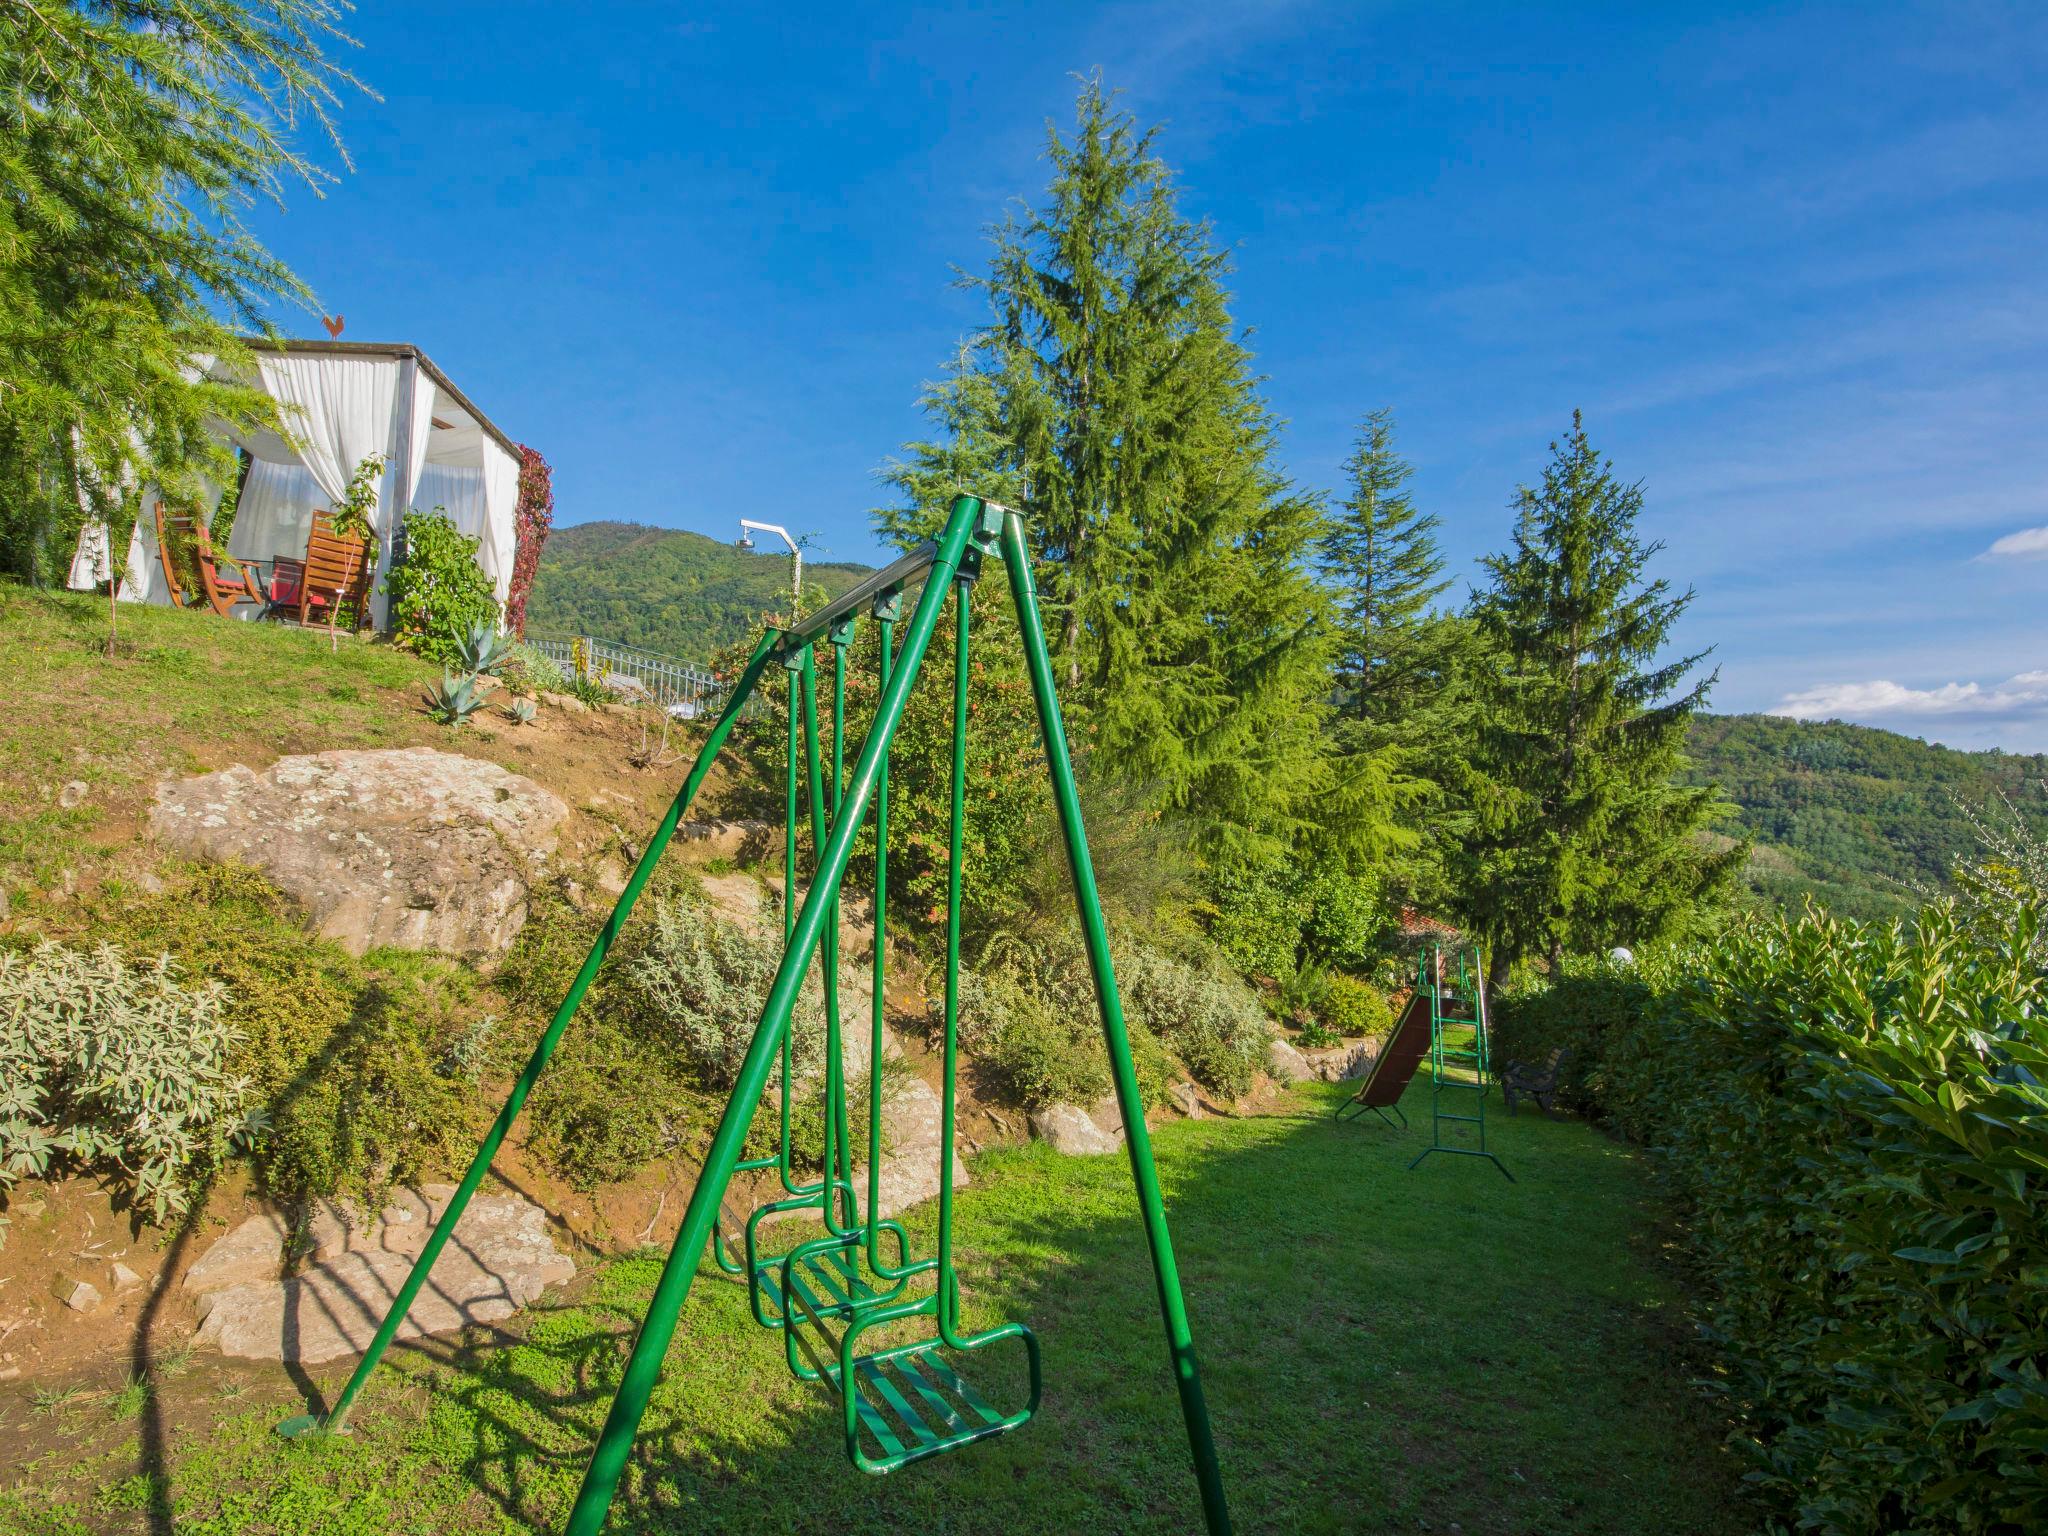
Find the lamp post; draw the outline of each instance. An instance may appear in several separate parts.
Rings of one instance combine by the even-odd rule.
[[[777,535],[785,544],[792,555],[792,608],[789,622],[794,623],[800,615],[801,573],[801,548],[784,527],[744,518],[740,520],[741,532],[735,547],[745,552],[755,548],[755,542],[750,536],[750,530]]]

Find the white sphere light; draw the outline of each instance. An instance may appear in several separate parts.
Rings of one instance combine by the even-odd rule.
[[[1634,964],[1634,957],[1632,951],[1626,947],[1618,946],[1611,950],[1609,958],[1614,964],[1622,966],[1628,966]]]

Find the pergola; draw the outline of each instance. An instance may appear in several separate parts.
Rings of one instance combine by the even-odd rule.
[[[383,585],[405,510],[442,508],[462,533],[478,539],[477,563],[493,581],[501,605],[508,595],[516,555],[515,512],[521,451],[420,349],[410,344],[326,341],[275,342],[250,338],[255,374],[212,363],[215,376],[260,388],[278,403],[290,439],[268,430],[250,433],[222,429],[222,435],[250,456],[227,551],[238,560],[266,563],[305,555],[313,514],[336,506],[358,465],[369,455],[383,455],[385,468],[371,522],[379,550],[371,605],[380,628],[387,617]],[[122,599],[168,602],[147,497],[132,536]]]

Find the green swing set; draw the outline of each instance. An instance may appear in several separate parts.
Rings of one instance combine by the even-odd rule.
[[[863,1472],[881,1474],[1021,1428],[1038,1412],[1042,1388],[1040,1344],[1021,1322],[965,1332],[954,1252],[953,1182],[971,592],[988,556],[1001,557],[1016,611],[1168,1343],[1208,1532],[1228,1533],[1230,1521],[1113,969],[1019,513],[965,495],[955,500],[941,534],[809,617],[761,637],[690,771],[368,1349],[328,1413],[287,1420],[280,1434],[339,1433],[557,1044],[742,710],[772,663],[784,667],[787,683],[784,954],[565,1526],[566,1536],[595,1536],[602,1526],[702,1254],[746,1287],[754,1320],[782,1333],[789,1370],[837,1396],[847,1458]],[[872,811],[876,865],[871,1062],[882,1059],[889,748],[947,602],[956,615],[938,1232],[935,1252],[915,1260],[903,1225],[879,1218],[881,1075],[870,1072],[865,1201],[855,1184],[838,993],[838,907],[853,843]],[[812,960],[821,954],[825,988],[824,1153],[818,1178],[799,1181],[791,1153],[792,1010]],[[862,608],[879,624],[879,704],[849,777],[842,725],[849,649]],[[1003,1411],[962,1375],[961,1362],[1014,1340],[1027,1380],[1023,1407]],[[821,762],[815,646],[822,637],[833,649],[834,734],[829,798]],[[750,1124],[779,1065],[779,1141],[773,1155],[741,1159]],[[720,1216],[735,1172],[773,1172],[780,1192],[741,1219]],[[778,1216],[816,1211],[821,1233],[775,1254],[763,1253],[762,1228]],[[811,826],[811,881],[796,900],[800,818]],[[920,576],[922,588],[898,646],[904,594]],[[884,1328],[914,1337],[862,1350],[864,1339]]]

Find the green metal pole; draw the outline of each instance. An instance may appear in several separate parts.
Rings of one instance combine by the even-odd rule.
[[[565,1528],[565,1536],[598,1536],[666,1353],[725,1190],[805,974],[819,946],[833,892],[837,891],[885,756],[947,597],[947,587],[984,509],[976,498],[960,497],[954,503],[923,593],[908,625],[897,670],[883,694],[848,787],[845,808],[819,852],[813,879],[765,1004],[762,1018],[714,1135],[681,1226],[659,1280]]]
[[[699,753],[694,766],[653,835],[569,989],[392,1304],[362,1360],[324,1419],[305,1414],[280,1424],[277,1432],[290,1438],[317,1428],[334,1434],[342,1431],[356,1396],[381,1359],[544,1068],[699,788],[773,651],[775,637],[770,633],[757,645]]]
[[[1030,555],[1021,518],[1011,512],[1003,519],[1002,544],[1074,885],[1086,949],[1097,988],[1104,1033],[1127,1139],[1128,1153],[1155,1272],[1158,1294],[1208,1529],[1212,1536],[1228,1536],[1231,1526],[1189,1324],[1183,1300],[1115,978],[1048,651],[1036,601]]]

